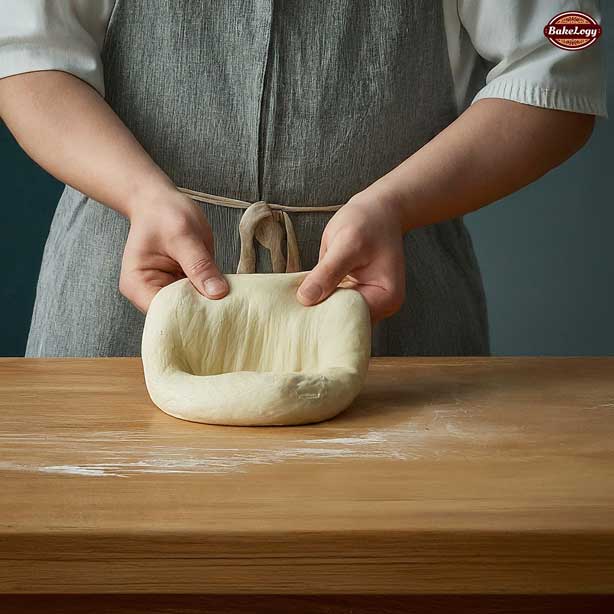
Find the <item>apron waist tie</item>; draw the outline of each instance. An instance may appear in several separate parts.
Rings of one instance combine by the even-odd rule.
[[[239,223],[240,249],[240,260],[236,273],[256,273],[256,253],[254,243],[254,239],[269,251],[271,256],[272,269],[274,273],[287,272],[297,272],[301,270],[300,254],[294,228],[289,213],[322,212],[333,212],[339,210],[342,205],[296,207],[259,201],[252,203],[236,199],[228,198],[178,187],[179,191],[189,196],[196,201],[209,204],[241,209],[245,211]],[[286,258],[284,258],[282,247],[284,236],[286,241]]]

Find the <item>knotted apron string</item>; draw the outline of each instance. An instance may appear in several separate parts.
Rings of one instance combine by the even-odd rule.
[[[270,251],[273,272],[296,272],[301,270],[300,256],[294,228],[288,212],[300,213],[311,212],[333,212],[339,210],[342,205],[296,207],[262,201],[251,203],[244,201],[195,191],[184,188],[178,187],[179,191],[200,202],[245,210],[239,224],[239,232],[241,245],[240,258],[237,273],[255,273],[256,267],[256,255],[254,243],[254,238],[264,247]],[[282,246],[285,233],[286,243],[286,258],[284,261]]]

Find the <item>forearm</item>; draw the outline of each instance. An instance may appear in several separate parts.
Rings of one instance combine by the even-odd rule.
[[[59,71],[43,71],[18,75],[0,80],[0,115],[21,146],[31,158],[56,178],[128,217],[136,203],[144,200],[143,196],[172,188],[172,182],[154,162],[100,95],[91,87],[76,77]]]
[[[501,99],[485,99],[474,104],[453,123],[417,152],[389,173],[360,193],[359,197],[386,203],[399,218],[403,231],[457,217],[475,210],[517,190],[535,180],[568,158],[583,145],[590,135],[594,120],[593,116],[539,108]]]

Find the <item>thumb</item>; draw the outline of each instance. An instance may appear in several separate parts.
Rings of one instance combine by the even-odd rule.
[[[196,289],[205,296],[212,299],[219,299],[228,294],[229,289],[228,284],[222,275],[215,262],[212,254],[205,244],[194,237],[186,237],[182,239],[175,258],[188,278]]]
[[[309,306],[320,302],[327,298],[350,271],[355,268],[353,248],[343,241],[337,241],[330,246],[314,269],[308,274],[299,287],[297,297],[302,304]]]

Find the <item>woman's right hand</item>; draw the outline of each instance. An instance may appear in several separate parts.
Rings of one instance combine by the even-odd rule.
[[[229,287],[215,263],[213,237],[209,223],[199,206],[188,197],[172,187],[130,208],[130,229],[123,256],[119,285],[119,291],[142,312],[146,313],[153,298],[160,289],[179,279],[187,277],[200,293],[211,299],[220,299],[228,293]]]

